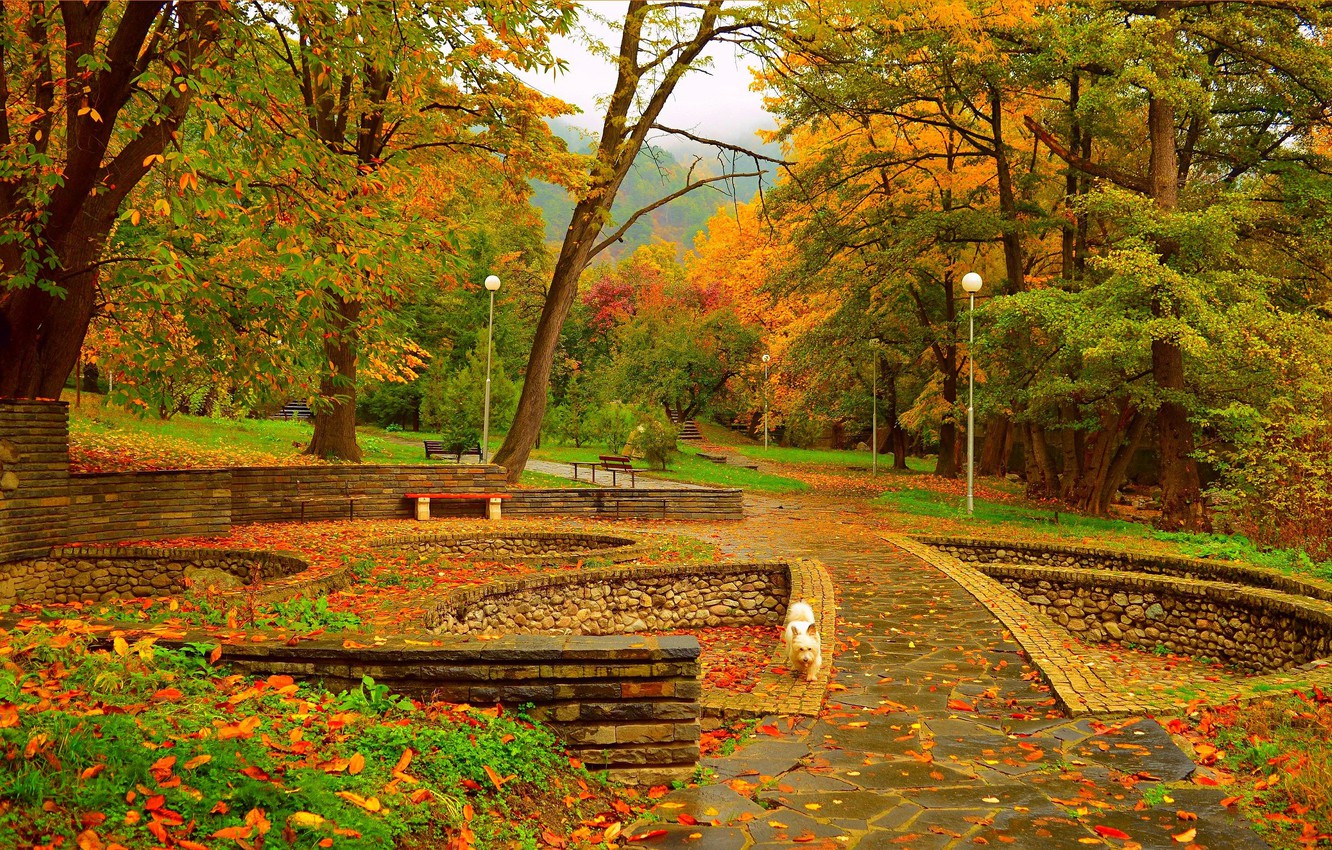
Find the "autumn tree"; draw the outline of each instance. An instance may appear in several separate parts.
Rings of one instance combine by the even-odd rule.
[[[128,3],[19,3],[0,6],[0,144],[5,168],[0,178],[0,264],[5,278],[0,293],[0,396],[57,397],[77,360],[94,307],[107,241],[126,196],[164,157],[200,93],[211,91],[223,41],[234,37],[239,24],[221,4],[148,1]]]
[[[658,119],[681,78],[698,64],[706,47],[720,38],[739,38],[766,24],[763,7],[741,7],[724,10],[721,0],[710,0],[702,5],[690,2],[630,0],[615,53],[616,81],[607,104],[597,148],[589,159],[586,181],[576,194],[576,201],[558,256],[527,364],[524,385],[514,422],[494,460],[507,468],[510,482],[516,482],[538,437],[547,401],[550,378],[562,326],[576,298],[579,278],[591,260],[615,242],[642,217],[697,188],[739,176],[758,176],[758,171],[697,177],[690,172],[683,187],[632,213],[610,233],[604,233],[615,198],[651,131],[693,136],[690,132],[661,125]]]
[[[323,353],[310,454],[359,461],[354,425],[361,339],[391,316],[391,305],[416,283],[405,249],[414,246],[448,249],[450,223],[422,211],[437,190],[429,182],[469,168],[492,169],[519,184],[537,164],[548,168],[560,152],[541,119],[564,108],[520,83],[510,69],[550,69],[557,63],[549,52],[548,37],[567,28],[572,8],[561,0],[524,6],[379,3],[350,6],[336,3],[254,4],[248,7],[259,35],[239,69],[249,75],[221,105],[216,145],[238,145],[251,152],[255,165],[235,173],[207,175],[217,183],[256,187],[276,227],[256,218],[276,247],[283,274],[293,279],[298,298],[306,305],[305,331],[322,341]]]

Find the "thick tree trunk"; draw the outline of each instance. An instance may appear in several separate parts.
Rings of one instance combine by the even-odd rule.
[[[1141,442],[1148,420],[1146,416],[1135,414],[1129,427],[1126,439],[1116,451],[1101,483],[1097,502],[1091,506],[1092,511],[1099,515],[1107,515],[1115,495],[1125,479],[1128,468]]]
[[[493,462],[505,467],[509,483],[517,483],[539,434],[546,403],[551,370],[562,327],[576,297],[578,280],[588,261],[593,239],[600,228],[600,213],[598,195],[582,199],[575,208],[569,230],[571,234],[562,247],[533,340],[525,373],[525,380],[513,421]],[[582,238],[574,238],[575,230],[593,235]]]
[[[1024,447],[1024,459],[1027,475],[1027,497],[1039,499],[1051,498],[1058,494],[1060,487],[1059,475],[1042,427],[1031,423],[1025,423],[1020,426]]]
[[[361,462],[362,454],[356,440],[355,426],[357,359],[361,302],[332,295],[333,317],[330,323],[331,332],[323,343],[329,369],[321,378],[320,387],[321,403],[316,406],[314,417],[314,433],[306,453],[323,458]]]
[[[1192,456],[1195,450],[1193,428],[1182,400],[1186,393],[1183,357],[1179,344],[1173,339],[1155,339],[1152,344],[1152,373],[1161,398],[1157,413],[1158,444],[1161,468],[1162,505],[1161,526],[1172,529],[1203,530],[1208,526],[1201,493],[1201,484],[1196,462]],[[1149,177],[1152,197],[1162,212],[1171,212],[1178,207],[1179,164],[1176,145],[1175,108],[1169,100],[1153,97],[1149,103],[1148,125],[1151,148]],[[1153,299],[1153,314],[1159,316],[1170,315],[1173,307],[1158,294]],[[1177,252],[1177,245],[1161,239],[1158,249],[1163,265]]]
[[[1012,424],[1007,417],[1000,415],[992,415],[985,423],[983,441],[978,462],[978,474],[984,476],[1003,476],[1007,471],[1007,465],[1012,443]]]
[[[935,474],[941,477],[956,478],[958,473],[957,453],[959,444],[958,437],[959,430],[955,421],[957,397],[957,377],[955,372],[946,372],[944,376],[943,389],[943,397],[948,410],[940,425],[939,449]],[[951,354],[954,347],[949,346]]]
[[[53,272],[54,282],[65,288],[65,297],[60,299],[35,286],[8,292],[0,300],[0,397],[39,398],[57,398],[77,363],[94,307],[98,270],[91,267],[99,258],[111,225],[92,214],[80,215],[71,231],[55,248],[61,269],[89,269],[61,281],[60,271]]]

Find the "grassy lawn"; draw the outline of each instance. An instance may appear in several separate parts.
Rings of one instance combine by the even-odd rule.
[[[74,407],[69,392],[70,410],[71,459],[76,469],[104,471],[150,469],[217,467],[244,465],[298,465],[322,463],[301,453],[311,438],[313,427],[308,422],[253,419],[227,420],[178,414],[167,420],[139,416],[120,407],[103,405],[102,397],[85,393],[82,406]],[[450,464],[451,459],[425,459],[422,441],[437,436],[423,432],[389,432],[372,425],[358,427],[358,441],[366,463],[393,464]],[[525,471],[521,484],[537,487],[565,487],[584,486],[562,477]],[[498,449],[503,437],[491,439],[491,451]]]
[[[791,478],[730,465],[719,465],[698,457],[696,448],[683,446],[666,471],[648,470],[641,460],[634,463],[640,469],[640,475],[716,487],[734,487],[766,493],[792,493],[809,489],[809,485]],[[564,463],[579,462],[596,462],[600,455],[609,453],[606,449],[596,446],[573,447],[569,446],[544,446],[532,452],[532,458]]]

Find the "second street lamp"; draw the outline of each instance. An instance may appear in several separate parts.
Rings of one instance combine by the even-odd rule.
[[[484,463],[489,461],[489,431],[491,384],[491,366],[495,292],[500,289],[501,279],[497,276],[492,274],[485,279],[484,284],[489,293],[489,320],[487,338],[487,348],[486,375],[484,393],[483,426],[483,434],[481,446],[481,461]]]
[[[768,371],[770,359],[770,355],[765,353],[762,357],[764,372],[763,401],[764,408],[763,413],[764,443],[765,453],[768,448],[769,442],[768,415]]]
[[[878,347],[880,340],[877,336],[870,339],[872,354],[871,372],[872,376],[871,384],[872,406],[872,443],[871,447],[872,461],[872,474],[877,476],[877,465],[878,445],[877,430],[877,387]]]
[[[980,274],[970,272],[962,277],[962,287],[969,295],[970,303],[969,316],[970,324],[968,353],[969,373],[969,386],[967,436],[967,511],[969,516],[974,515],[973,479],[974,475],[974,309],[975,295],[982,288],[983,282]]]

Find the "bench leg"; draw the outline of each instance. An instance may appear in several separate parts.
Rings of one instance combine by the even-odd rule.
[[[416,499],[416,521],[428,521],[430,518],[430,499],[427,497]]]
[[[502,500],[498,498],[489,498],[487,506],[487,520],[500,520],[502,512]]]

